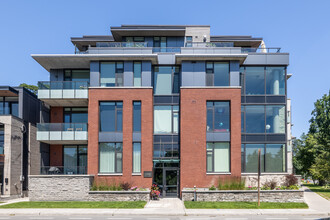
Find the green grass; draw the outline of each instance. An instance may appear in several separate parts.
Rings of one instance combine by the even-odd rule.
[[[71,202],[21,202],[0,206],[0,210],[2,208],[114,208],[131,209],[142,208],[146,205],[146,201],[139,201],[111,202],[85,202],[73,201]]]
[[[314,192],[315,192],[321,196],[327,199],[328,200],[330,200],[330,188],[327,188],[327,190],[324,186],[320,186],[312,184],[303,184],[306,186],[311,190]]]
[[[185,201],[184,203],[186,208],[189,209],[301,209],[308,208],[308,205],[304,203],[280,203],[266,202],[262,202],[260,203],[260,207],[258,207],[257,202],[201,202]]]

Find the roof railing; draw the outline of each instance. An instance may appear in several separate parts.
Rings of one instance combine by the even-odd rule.
[[[274,47],[266,48],[255,48],[241,47],[241,52],[244,53],[280,53],[281,49],[281,48]]]

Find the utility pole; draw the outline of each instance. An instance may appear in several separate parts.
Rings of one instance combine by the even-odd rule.
[[[261,163],[260,159],[261,149],[258,149],[258,206],[260,206],[260,183],[261,167]]]

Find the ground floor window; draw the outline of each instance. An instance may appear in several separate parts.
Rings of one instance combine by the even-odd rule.
[[[242,172],[247,173],[258,173],[258,149],[261,149],[261,172],[286,172],[286,149],[285,144],[242,144],[241,150],[242,152]]]
[[[2,124],[0,124],[0,154],[4,154],[4,125]]]
[[[123,148],[122,143],[100,143],[99,146],[99,173],[122,173],[122,152]]]
[[[63,149],[63,156],[64,162],[63,160],[64,172],[66,174],[86,174],[87,172],[87,146],[85,145],[65,145]]]
[[[141,143],[133,143],[133,173],[141,173]]]
[[[208,142],[207,145],[207,172],[211,173],[212,172],[230,172],[230,146],[229,142]]]

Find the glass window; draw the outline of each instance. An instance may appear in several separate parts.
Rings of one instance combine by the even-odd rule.
[[[245,145],[243,144],[241,144],[241,171],[242,173],[245,172]]]
[[[8,115],[10,114],[15,116],[18,117],[18,97],[0,97],[0,115]]]
[[[279,95],[285,95],[285,67],[266,67],[266,94]]]
[[[206,86],[229,86],[229,63],[227,62],[206,62]]]
[[[141,62],[134,62],[134,73],[133,71],[134,78],[133,85],[138,87],[139,86],[143,85],[142,84],[141,76],[142,70],[142,66]]]
[[[285,162],[285,144],[266,144],[266,172],[285,172],[286,163]]]
[[[267,105],[266,108],[266,133],[285,133],[285,106],[283,105]]]
[[[4,125],[0,124],[0,154],[4,154]]]
[[[141,132],[141,103],[140,101],[137,101],[133,102],[133,132]]]
[[[80,81],[89,82],[90,80],[90,71],[88,70],[65,70],[64,75],[64,81]]]
[[[123,62],[101,62],[100,65],[100,85],[104,87],[108,87],[123,86],[123,77],[124,67]]]
[[[154,153],[153,157],[156,158],[178,158],[179,156],[179,145],[174,143],[154,143]]]
[[[177,67],[172,68],[174,69],[174,71],[172,83],[172,93],[175,94],[179,93],[180,88],[180,84],[179,77],[180,69],[181,68]]]
[[[245,117],[245,113],[244,110],[245,112],[244,106],[241,106],[241,132],[244,132],[245,119],[244,121]]]
[[[122,102],[100,102],[100,131],[103,132],[121,132],[122,130]]]
[[[186,47],[192,47],[192,36],[186,36]]]
[[[102,173],[122,173],[122,143],[100,143],[99,146],[99,172]]]
[[[133,143],[133,173],[141,173],[141,143]]]
[[[246,67],[245,74],[245,84],[246,94],[248,95],[252,95],[265,94],[265,74],[264,67]]]
[[[216,142],[214,143],[207,143],[207,172],[230,172],[230,153],[229,144],[228,142],[224,143],[220,142]]]
[[[72,146],[64,146],[63,152],[63,156],[64,162],[63,160],[64,169],[64,173],[67,174],[86,174],[87,172],[87,146],[78,146],[74,145]]]
[[[179,106],[154,106],[154,132],[155,134],[174,133],[178,133],[179,129]]]
[[[64,123],[88,123],[88,108],[83,108],[76,107],[72,108],[64,108]]]
[[[245,73],[245,69],[244,67],[240,67],[240,82],[241,90],[241,94],[245,94],[245,86],[244,79]]]
[[[245,106],[245,125],[246,133],[265,133],[265,109],[263,105],[252,105],[250,106]]]
[[[230,111],[229,102],[207,102],[207,131],[210,132],[229,132],[230,128]]]
[[[180,84],[179,79],[180,68],[179,67],[171,66],[155,66],[154,69],[154,94],[157,95],[170,95],[173,93],[179,93]]]
[[[264,172],[264,155],[265,157],[264,149],[264,145],[262,144],[246,144],[245,153],[245,160],[246,164],[245,168],[245,172],[250,173],[257,173],[258,171],[258,149],[261,149],[261,172]]]

